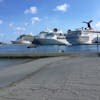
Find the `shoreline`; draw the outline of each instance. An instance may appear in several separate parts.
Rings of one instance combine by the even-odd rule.
[[[0,58],[35,58],[36,59],[41,58],[54,57],[61,57],[66,56],[64,57],[69,56],[80,56],[78,55],[82,56],[84,55],[87,56],[92,55],[96,56],[100,56],[100,53],[98,52],[57,52],[51,53],[53,52],[49,53],[0,53]]]

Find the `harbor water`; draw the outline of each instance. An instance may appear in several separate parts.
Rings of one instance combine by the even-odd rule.
[[[43,53],[58,52],[63,52],[61,51],[66,52],[88,52],[86,53],[91,52],[99,52],[100,48],[100,46],[98,45],[75,45],[71,46],[73,45],[65,46],[52,45],[44,46],[39,46],[31,48],[26,48],[29,46],[27,45],[2,45],[4,46],[0,46],[0,53]],[[10,67],[17,64],[24,63],[31,60],[32,59],[26,58],[28,59],[24,58],[26,59],[14,59],[0,58],[0,70],[4,69],[2,68]]]
[[[58,51],[63,50],[65,52],[97,52],[100,48],[100,46],[98,45],[70,45],[66,46],[62,45],[50,45],[44,46],[46,45],[42,46],[35,46],[37,47],[28,48],[28,45],[3,45],[5,46],[0,46],[0,53],[16,53],[14,52],[18,53],[18,52],[22,53],[20,52],[25,53],[43,53],[47,52],[45,53],[56,52],[60,52]]]

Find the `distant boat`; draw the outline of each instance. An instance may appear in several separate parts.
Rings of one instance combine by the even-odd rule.
[[[89,22],[85,22],[83,23],[87,23],[88,27],[86,28],[77,29],[73,31],[72,30],[68,30],[66,37],[67,41],[71,44],[73,45],[82,44],[93,44],[99,42],[100,42],[100,31],[94,30],[92,28],[90,24],[92,21],[91,19]]]
[[[10,41],[14,44],[32,44],[33,39],[34,41],[34,36],[31,34],[22,34],[24,35],[20,35],[16,40],[12,41]]]
[[[69,45],[68,41],[66,39],[66,34],[56,28],[52,29],[54,30],[47,30],[40,32],[40,34],[36,37],[35,38],[33,42],[33,44],[47,45]]]
[[[0,46],[5,45],[7,45],[7,43],[0,42]]]

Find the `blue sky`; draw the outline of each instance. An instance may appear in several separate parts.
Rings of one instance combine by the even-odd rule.
[[[65,32],[67,32],[68,29],[74,29],[79,28],[87,26],[83,23],[81,22],[86,21],[93,20],[93,21],[92,25],[95,29],[100,30],[100,0],[0,0],[0,41],[5,42],[10,42],[10,41],[15,39],[21,34],[27,34],[32,33],[35,35],[40,33],[38,32],[45,30],[45,28],[53,29],[55,27],[64,31]]]

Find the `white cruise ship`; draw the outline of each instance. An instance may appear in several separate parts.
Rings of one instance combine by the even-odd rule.
[[[25,34],[21,35],[15,40],[10,41],[14,44],[32,44],[33,39],[34,41],[34,36],[31,34]]]
[[[42,45],[69,45],[68,41],[66,39],[66,34],[62,32],[62,31],[57,29],[57,28],[52,29],[54,30],[47,30],[40,32],[40,34],[34,39],[33,43],[36,43]]]
[[[88,27],[87,28],[83,28],[75,30],[76,31],[68,30],[66,37],[67,41],[71,44],[73,45],[82,44],[90,44],[99,43],[100,41],[100,31],[93,30],[90,24],[92,21],[91,19],[89,22],[83,22],[86,23]]]

